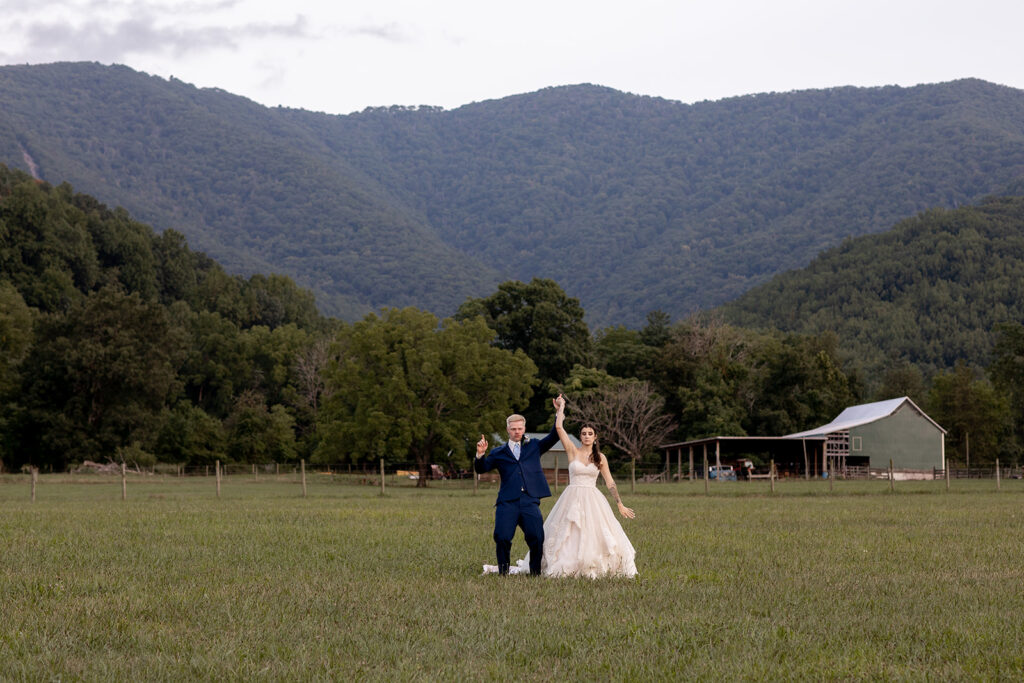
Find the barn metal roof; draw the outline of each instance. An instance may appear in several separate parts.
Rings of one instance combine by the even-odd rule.
[[[930,422],[945,435],[946,430],[936,423],[908,397],[904,397],[849,407],[842,411],[832,422],[807,431],[787,435],[783,438],[797,439],[802,438],[819,437],[877,421],[892,415],[905,404],[909,404],[915,411]]]

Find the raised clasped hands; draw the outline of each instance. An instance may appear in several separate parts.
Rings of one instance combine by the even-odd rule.
[[[565,400],[563,395],[559,394],[556,398],[553,399],[553,404],[557,414],[564,414]]]

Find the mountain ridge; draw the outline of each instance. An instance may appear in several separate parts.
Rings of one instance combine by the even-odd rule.
[[[121,205],[159,230],[173,228],[236,273],[279,271],[314,291],[324,311],[350,319],[385,305],[415,305],[446,316],[467,298],[485,295],[502,280],[550,277],[583,303],[592,325],[639,324],[648,310],[662,309],[677,317],[723,303],[855,235],[885,230],[902,218],[934,206],[955,207],[1001,191],[1024,178],[1024,92],[974,79],[910,88],[841,88],[752,95],[688,104],[586,84],[553,87],[446,110],[433,107],[377,107],[344,116],[262,106],[237,95],[141,74],[125,67],[66,64],[0,68],[0,161],[24,170],[23,148],[48,182],[67,182],[111,205]]]

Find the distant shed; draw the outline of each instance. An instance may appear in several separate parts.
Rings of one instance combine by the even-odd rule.
[[[788,435],[788,439],[825,438],[824,456],[842,471],[851,465],[881,469],[888,468],[891,458],[895,470],[922,470],[945,469],[944,439],[946,431],[926,414],[908,396],[889,400],[849,407],[844,410],[831,422],[814,429]]]
[[[682,472],[684,453],[688,453],[691,474],[703,471],[700,462],[706,457],[709,464],[733,463],[742,456],[756,455],[761,459],[773,458],[780,473],[787,475],[817,476],[827,468],[843,476],[855,475],[857,470],[887,469],[891,458],[895,470],[906,472],[926,472],[945,468],[944,438],[946,431],[927,415],[908,396],[895,399],[848,407],[831,422],[814,429],[783,436],[713,436],[660,446],[666,451],[666,471],[671,467],[671,455],[676,453],[680,477]]]

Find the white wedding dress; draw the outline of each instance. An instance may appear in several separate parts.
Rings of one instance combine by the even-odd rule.
[[[541,571],[543,576],[581,576],[591,578],[610,576],[636,577],[635,550],[615,516],[605,496],[596,486],[600,470],[595,464],[572,461],[569,465],[569,484],[555,503],[544,522],[545,537]],[[510,573],[529,574],[529,552],[526,557],[510,567]],[[484,573],[497,572],[497,565],[484,565]]]

